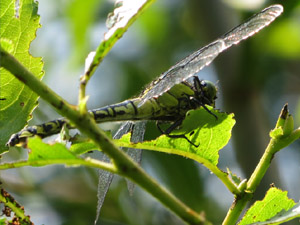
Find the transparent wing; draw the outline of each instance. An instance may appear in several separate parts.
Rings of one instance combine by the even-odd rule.
[[[144,140],[144,136],[146,128],[146,121],[138,121],[133,124],[132,131],[131,142],[136,143],[141,142]],[[140,149],[134,149],[128,148],[127,153],[132,159],[140,165],[141,164],[142,156],[142,150]],[[130,180],[126,178],[126,181],[128,189],[130,196],[132,196],[136,185]]]
[[[267,26],[277,17],[282,13],[283,9],[282,5],[273,5],[266,8],[259,13],[254,15],[245,22],[241,24],[222,36],[220,38],[190,55],[172,67],[164,73],[156,80],[150,85],[151,88],[142,96],[142,100],[139,106],[143,105],[148,99],[161,95],[167,91],[173,86],[187,79],[208,65],[222,52],[233,45],[233,44],[237,44],[241,41],[253,35],[262,29]]]
[[[114,176],[115,175],[107,171],[99,169],[99,176],[97,196],[98,200],[96,214],[95,223],[93,224],[96,224],[99,218],[100,212],[105,199],[107,193]],[[146,121],[141,121],[134,123],[130,121],[128,121],[122,125],[118,130],[113,137],[115,139],[119,139],[125,134],[132,130],[132,134],[131,141],[135,143],[143,141],[144,137]],[[133,160],[139,164],[140,164],[142,156],[142,151],[139,149],[128,149],[127,153]],[[132,196],[135,186],[136,185],[129,180],[127,180],[126,179],[129,192]],[[107,156],[103,154],[101,159],[99,160],[106,162],[110,162],[110,160]]]
[[[114,176],[114,174],[104,170],[99,169],[99,177],[98,184],[97,197],[98,199],[96,212],[96,216],[94,224],[96,224],[99,218],[100,212],[106,196]],[[120,138],[130,130],[132,126],[132,122],[128,121],[120,127],[113,137],[114,139],[118,139]],[[110,159],[104,153],[100,159],[100,160],[106,162],[110,162]]]

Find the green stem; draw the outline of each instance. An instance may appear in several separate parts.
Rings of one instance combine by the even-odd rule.
[[[142,187],[165,205],[181,218],[190,224],[205,224],[205,218],[185,205],[173,195],[161,186],[147,174],[133,161],[108,138],[103,131],[99,129],[94,120],[87,114],[82,114],[77,111],[74,106],[72,106],[65,101],[37,78],[14,58],[13,56],[1,49],[0,55],[1,59],[1,66],[8,70],[17,78],[42,98],[49,103],[62,115],[66,117],[83,133],[90,137],[97,146],[102,149],[102,151],[110,157],[113,163],[117,167],[119,175],[120,174],[127,177]]]
[[[270,165],[275,153],[277,152],[277,149],[276,144],[277,140],[275,139],[271,139],[263,155],[247,183],[247,191],[252,192],[254,192],[265,174]]]
[[[274,145],[275,139],[271,139],[269,144],[266,149],[259,163],[252,174],[248,182],[247,181],[247,186],[245,191],[244,193],[240,195],[236,195],[235,199],[223,222],[223,225],[226,225],[235,224],[246,205],[248,201],[250,201],[253,195],[253,193],[256,189],[261,180],[265,174],[271,163],[273,157],[276,152],[274,149]]]
[[[236,224],[239,217],[246,205],[248,201],[252,199],[253,194],[258,186],[270,165],[272,160],[274,157],[275,153],[289,145],[300,137],[300,127],[291,133],[286,137],[281,136],[277,138],[271,138],[271,139],[263,155],[258,164],[247,183],[246,189],[244,191],[241,195],[236,195],[235,201],[234,201],[223,222],[223,225],[227,225]]]
[[[264,154],[261,159],[259,163],[252,174],[248,182],[247,183],[247,191],[252,192],[254,192],[265,174],[270,165],[272,160],[274,157],[275,153],[287,146],[289,145],[300,137],[300,128],[294,130],[291,134],[286,137],[284,137],[272,138],[269,143],[266,149]]]
[[[238,220],[240,215],[245,207],[247,203],[247,202],[251,200],[253,195],[252,193],[244,193],[244,195],[240,196],[236,196],[234,201],[231,206],[222,224],[223,225],[229,225],[236,224]]]
[[[63,159],[49,159],[45,160],[41,159],[42,160],[23,161],[19,161],[11,163],[6,163],[0,164],[0,170],[10,169],[14,168],[18,168],[26,166],[31,166],[38,167],[56,164],[61,164],[69,166],[78,166],[78,165],[91,167],[106,170],[112,173],[116,173],[118,172],[114,165],[90,158],[87,158],[83,159],[80,158],[76,159],[67,159],[69,160]]]

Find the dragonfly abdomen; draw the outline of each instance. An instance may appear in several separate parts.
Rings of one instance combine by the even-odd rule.
[[[135,120],[148,120],[154,117],[159,116],[162,112],[161,108],[156,100],[157,99],[150,99],[147,103],[140,107],[138,107],[138,106],[140,102],[140,98],[135,98],[137,99],[132,99],[124,101],[123,102],[111,105],[89,111],[92,115],[97,123],[107,122],[112,121]]]
[[[136,100],[132,99],[134,100],[127,100],[123,102],[116,104],[107,106],[93,110],[90,111],[90,114],[92,114],[96,122],[98,123],[115,120],[119,120],[123,118],[122,120],[128,120],[128,117],[130,117],[134,116],[138,114],[137,105],[136,107],[135,102]]]

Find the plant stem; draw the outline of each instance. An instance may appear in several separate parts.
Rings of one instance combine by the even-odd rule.
[[[253,194],[261,180],[265,174],[270,165],[275,153],[277,152],[275,149],[276,143],[275,145],[276,140],[275,139],[271,139],[263,155],[258,164],[247,183],[247,186],[245,192],[240,195],[236,195],[234,201],[223,222],[223,225],[226,225],[235,224],[246,205],[248,201],[252,199]]]
[[[247,191],[252,192],[254,192],[265,174],[270,165],[275,153],[277,152],[276,143],[277,142],[276,139],[271,139],[263,155],[247,183]]]
[[[287,146],[296,140],[300,138],[300,127],[289,134],[291,135],[285,136],[280,136],[276,138],[271,138],[271,139],[263,155],[258,164],[247,183],[247,187],[241,195],[236,195],[235,199],[223,222],[223,225],[227,225],[236,224],[239,217],[246,205],[248,201],[252,199],[253,194],[258,186],[270,165],[272,160],[274,157],[275,153]]]
[[[238,196],[236,196],[234,201],[231,206],[222,224],[223,225],[229,225],[236,224],[237,220],[238,220],[240,215],[245,207],[247,203],[247,202],[251,200],[253,195],[252,193],[244,193],[244,194],[242,197]]]
[[[248,201],[252,199],[253,194],[270,165],[275,153],[279,150],[276,144],[277,140],[272,138],[269,143],[264,153],[255,169],[247,183],[247,186],[244,193],[241,195],[236,195],[235,199],[223,222],[223,225],[226,225],[235,224],[246,205]]]
[[[84,133],[93,140],[96,145],[106,154],[111,158],[112,162],[118,169],[117,173],[126,177],[138,184],[160,201],[167,207],[170,209],[182,219],[190,224],[205,224],[205,218],[185,205],[173,195],[161,186],[147,174],[133,161],[108,138],[103,131],[99,129],[95,122],[88,113],[82,114],[75,109],[77,108],[69,104],[38,79],[12,56],[8,53],[1,49],[0,53],[1,61],[1,66],[8,70],[17,78],[26,85],[33,91],[50,104],[62,115],[66,117],[83,133]]]
[[[78,165],[91,167],[106,170],[112,173],[117,173],[117,172],[116,168],[112,164],[90,158],[84,158],[86,159],[79,158],[77,159],[67,159],[69,160],[61,159],[51,159],[43,160],[45,159],[38,160],[28,161],[19,161],[11,163],[6,163],[0,164],[0,170],[10,169],[14,168],[18,168],[26,166],[30,166],[37,167],[45,166],[57,164],[61,164],[65,165],[70,166]]]

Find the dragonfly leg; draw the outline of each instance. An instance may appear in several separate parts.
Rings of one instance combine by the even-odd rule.
[[[199,144],[197,145],[188,139],[184,134],[176,135],[170,134],[171,132],[179,126],[180,126],[184,118],[181,118],[176,121],[168,128],[164,131],[160,126],[160,122],[158,120],[156,124],[158,129],[161,133],[166,135],[167,137],[174,138],[184,138],[186,140],[192,145],[196,147],[199,147]]]
[[[208,113],[215,117],[216,120],[218,120],[218,117],[212,112],[204,105],[201,105]]]

